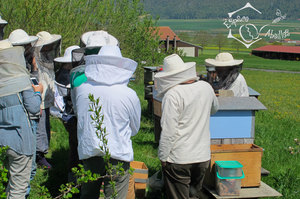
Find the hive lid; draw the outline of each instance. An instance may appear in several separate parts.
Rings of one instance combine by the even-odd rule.
[[[243,166],[242,164],[237,161],[215,161],[216,164],[221,168],[242,168]]]
[[[267,108],[255,97],[218,97],[219,105],[219,110],[254,110],[252,111],[261,110],[266,110]]]
[[[153,72],[157,71],[158,67],[154,66],[144,66],[143,68],[146,70],[148,70]]]

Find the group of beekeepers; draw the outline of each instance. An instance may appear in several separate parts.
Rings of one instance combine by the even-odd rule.
[[[137,134],[140,128],[141,108],[139,99],[135,91],[127,86],[139,63],[122,56],[119,40],[104,30],[84,32],[80,39],[81,47],[74,45],[66,48],[64,55],[60,57],[62,36],[44,31],[38,32],[35,36],[31,36],[21,29],[13,30],[6,39],[3,38],[5,25],[9,24],[0,17],[0,146],[9,146],[7,152],[9,179],[6,190],[7,198],[24,198],[28,196],[30,191],[30,183],[36,172],[36,164],[50,170],[52,166],[44,156],[49,151],[50,133],[50,113],[60,118],[69,133],[70,152],[68,170],[82,162],[85,169],[101,175],[106,175],[105,162],[103,158],[106,152],[100,149],[103,144],[97,135],[95,125],[91,115],[89,94],[92,94],[95,99],[99,98],[101,113],[104,117],[102,125],[107,134],[107,147],[110,153],[110,162],[114,167],[121,163],[125,173],[114,178],[116,184],[117,198],[127,198],[130,162],[134,159],[131,137]],[[196,72],[196,62],[185,63],[178,54],[169,55],[164,58],[162,71],[155,74],[155,87],[158,93],[162,98],[162,114],[161,123],[162,131],[159,144],[158,156],[161,162],[165,182],[166,198],[178,198],[201,197],[202,184],[205,172],[210,162],[210,142],[209,121],[210,115],[218,111],[218,102],[215,91],[222,90],[231,90],[234,96],[243,97],[249,96],[247,84],[240,72],[242,68],[243,60],[235,60],[230,53],[220,53],[213,59],[205,59],[207,70],[207,81],[200,80]],[[80,197],[89,199],[98,198],[100,187],[103,181],[105,197],[110,198],[114,193],[108,179],[102,178],[95,182],[89,182],[82,185]],[[75,176],[70,172],[68,177],[69,181],[75,181]]]

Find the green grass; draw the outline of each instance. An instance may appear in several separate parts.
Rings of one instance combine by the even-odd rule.
[[[246,68],[265,69],[274,70],[295,71],[300,71],[300,62],[298,61],[291,61],[272,59],[267,59],[256,56],[250,54],[250,51],[245,51],[237,53],[234,49],[227,48],[227,50],[223,50],[222,48],[222,52],[228,52],[232,53],[233,57],[236,59],[243,59],[244,61],[243,67]],[[202,55],[200,51],[200,53],[199,57],[183,57],[184,61],[194,61],[196,62],[198,66],[204,66],[205,62],[203,61],[208,58],[215,58],[215,57],[219,52],[219,50],[215,49],[204,49],[204,53]]]
[[[168,26],[174,31],[177,33],[182,32],[180,31],[185,31],[189,32],[193,34],[193,32],[202,30],[203,31],[208,31],[209,33],[216,34],[220,33],[225,34],[229,33],[226,27],[223,23],[223,19],[195,19],[191,20],[175,19],[162,19],[158,21],[158,25],[161,26]],[[267,28],[266,30],[271,29],[275,31],[288,29],[291,34],[288,38],[295,40],[300,40],[300,34],[296,34],[296,32],[300,33],[300,21],[294,20],[288,20],[282,21],[276,24],[271,24],[271,20],[252,20],[250,19],[252,24],[257,25],[258,29],[264,25],[269,24],[270,24]]]
[[[269,109],[266,111],[259,111],[256,115],[256,124],[255,143],[265,149],[264,152],[262,162],[262,166],[271,172],[268,177],[263,177],[263,181],[270,185],[283,194],[284,198],[298,198],[300,191],[300,154],[294,155],[289,154],[288,147],[295,145],[293,140],[300,137],[300,119],[299,115],[300,105],[300,92],[299,88],[300,82],[300,74],[271,73],[267,72],[247,71],[243,72],[249,86],[261,93],[259,100]]]
[[[300,82],[300,74],[274,73],[270,72],[242,70],[242,72],[246,79],[249,86],[257,91],[262,95],[258,98],[268,109],[264,111],[260,111],[256,113],[255,136],[255,143],[264,149],[262,161],[262,167],[270,171],[270,175],[261,179],[282,194],[284,199],[295,199],[299,198],[300,190],[300,154],[293,155],[289,153],[288,147],[294,145],[293,139],[300,138],[300,119],[299,115],[300,105],[300,92],[299,88]],[[39,169],[36,177],[32,184],[32,192],[31,199],[38,198],[38,184],[47,186],[53,196],[57,195],[60,184],[67,182],[68,146],[68,135],[60,121],[51,117],[51,131],[53,131],[51,141],[51,148],[50,152],[47,156],[50,160],[53,166],[53,170],[49,172]],[[134,160],[145,162],[149,170],[149,176],[159,170],[160,166],[160,162],[157,156],[157,150],[158,146],[154,139],[154,123],[151,114],[147,113],[147,103],[144,99],[144,95],[143,84],[130,83],[130,85],[137,93],[141,101],[142,109],[142,118],[140,132],[132,138],[134,151]],[[284,61],[284,65],[288,65],[289,61]]]

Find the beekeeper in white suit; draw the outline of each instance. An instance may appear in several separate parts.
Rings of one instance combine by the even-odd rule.
[[[233,58],[233,57],[230,53],[224,52],[225,53],[220,53],[214,58],[216,59],[205,59],[205,63],[208,73],[208,79],[210,83],[211,83],[215,90],[232,90],[234,96],[237,97],[249,97],[249,93],[248,88],[246,81],[244,77],[240,72],[242,68],[243,60],[238,60]]]
[[[96,99],[99,98],[102,107],[101,114],[104,114],[103,128],[105,127],[108,134],[107,138],[108,142],[108,146],[111,156],[110,162],[115,166],[119,163],[123,163],[123,167],[125,172],[125,176],[118,176],[114,179],[116,183],[117,198],[125,199],[128,191],[129,175],[128,170],[130,167],[130,162],[133,161],[133,151],[131,137],[137,134],[140,126],[141,109],[139,99],[134,91],[127,86],[130,78],[135,71],[138,63],[122,56],[121,52],[118,46],[102,46],[98,55],[93,55],[85,56],[85,75],[87,80],[77,87],[74,88],[76,94],[72,101],[74,106],[76,106],[78,123],[78,147],[79,159],[83,160],[84,168],[90,170],[94,173],[105,174],[105,163],[102,157],[105,153],[99,149],[100,141],[96,134],[96,130],[93,124],[90,116],[92,113],[88,111],[90,103],[88,95],[93,94]],[[99,192],[102,181],[100,180],[95,183],[87,183],[82,186],[81,199],[95,199],[99,197]],[[105,197],[110,198],[113,193],[112,188],[107,180],[104,180],[104,191]]]
[[[48,151],[50,144],[50,107],[54,105],[54,81],[55,77],[54,68],[54,64],[53,60],[60,54],[61,36],[62,35],[52,34],[46,31],[42,31],[37,34],[38,40],[35,46],[35,50],[34,55],[36,62],[38,66],[39,77],[39,81],[43,84],[44,88],[44,92],[42,96],[42,103],[41,105],[42,113],[41,117],[39,121],[37,132],[37,153],[36,160],[37,164],[51,170],[52,166],[45,158],[45,155]]]

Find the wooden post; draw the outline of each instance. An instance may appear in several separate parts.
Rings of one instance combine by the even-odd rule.
[[[169,36],[167,36],[167,46],[166,50],[168,53],[169,49]]]
[[[176,44],[176,34],[174,37],[174,52],[176,52],[177,45]]]

